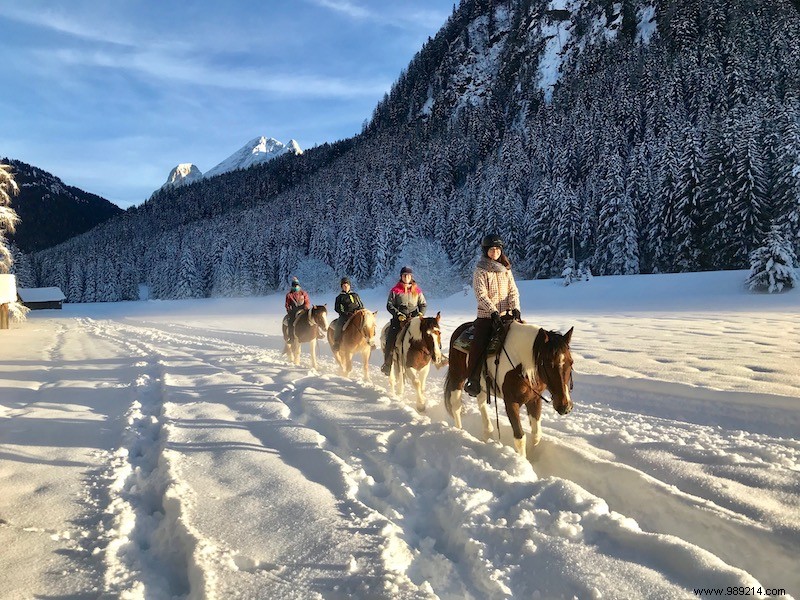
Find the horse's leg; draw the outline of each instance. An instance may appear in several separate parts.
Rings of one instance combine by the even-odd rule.
[[[455,428],[462,429],[461,408],[462,410],[462,398],[463,392],[461,388],[445,392],[450,395],[450,404]]]
[[[542,406],[541,399],[537,398],[536,400],[526,405],[526,408],[528,412],[532,434],[532,447],[537,446],[541,440],[541,427],[540,423]]]
[[[345,376],[351,376],[353,365],[353,353],[348,351],[345,355],[345,366],[344,368],[345,372]]]
[[[364,381],[369,382],[371,381],[369,370],[369,364],[371,353],[372,348],[367,343],[361,352],[362,361],[364,372]]]
[[[389,375],[389,381],[391,393],[393,395],[397,395],[396,388],[397,390],[397,367],[395,362],[393,358],[391,360],[391,365]]]
[[[421,413],[426,411],[425,388],[426,382],[430,367],[430,362],[417,372],[416,384],[417,402],[417,411]]]
[[[290,350],[291,348],[291,359],[293,364],[299,365],[300,351],[300,344],[298,340],[294,338],[291,343]]]
[[[313,369],[317,371],[316,350],[316,335],[309,342],[310,346],[311,364]]]
[[[420,371],[412,367],[406,367],[405,372],[408,376],[409,382],[413,387],[416,398],[416,410],[423,413],[425,409],[424,400],[422,396],[421,383],[421,375]]]
[[[487,406],[487,394],[485,390],[481,390],[476,398],[481,416],[483,425],[483,440],[488,442],[491,438],[491,435],[494,430],[494,427],[491,421]]]
[[[517,453],[521,456],[526,456],[525,452],[526,436],[522,428],[520,418],[520,404],[513,400],[506,399],[505,402],[506,413],[512,428],[514,439],[514,447]]]

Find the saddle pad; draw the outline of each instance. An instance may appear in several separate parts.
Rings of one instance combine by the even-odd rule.
[[[474,326],[471,325],[463,331],[453,344],[453,348],[462,352],[468,354],[474,338]],[[487,350],[487,356],[491,356],[496,354],[500,351],[507,329],[507,325],[506,325],[501,336],[496,334],[492,336],[489,342]]]

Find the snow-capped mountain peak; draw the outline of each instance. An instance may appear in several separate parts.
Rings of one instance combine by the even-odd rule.
[[[172,169],[168,177],[166,182],[162,185],[162,189],[166,188],[183,186],[200,180],[203,178],[203,174],[193,163],[182,163]]]
[[[238,169],[245,169],[257,164],[261,164],[286,153],[290,152],[296,155],[302,154],[302,150],[295,140],[290,140],[287,145],[275,139],[261,136],[250,141],[237,151],[210,170],[204,176],[208,178]]]

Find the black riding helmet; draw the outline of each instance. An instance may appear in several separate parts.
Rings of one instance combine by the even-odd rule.
[[[482,238],[481,246],[485,251],[492,247],[497,247],[502,250],[504,245],[503,241],[499,235],[495,234],[488,234]]]
[[[351,286],[351,282],[349,277],[342,277],[340,281],[340,286],[346,284],[350,284]]]

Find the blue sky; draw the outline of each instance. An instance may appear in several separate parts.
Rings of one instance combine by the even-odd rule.
[[[50,1],[0,2],[0,50],[4,73],[0,103],[0,156],[15,158],[52,172],[66,183],[100,195],[124,207],[142,202],[164,182],[173,166],[189,161],[205,172],[260,134],[285,142],[295,138],[304,149],[356,134],[374,107],[428,37],[436,33],[453,9],[453,0],[277,0],[213,2],[208,1],[138,0]]]

